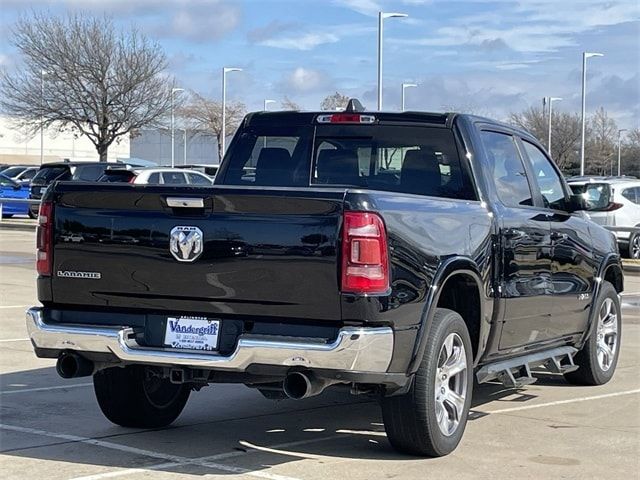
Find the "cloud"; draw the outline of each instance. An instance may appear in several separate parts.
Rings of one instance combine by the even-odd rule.
[[[317,91],[326,88],[330,82],[325,74],[317,70],[302,67],[298,67],[285,77],[284,83],[285,91],[296,93],[301,93]]]
[[[334,3],[340,6],[342,6],[367,16],[374,16],[378,14],[378,12],[383,10],[382,6],[378,2],[374,0],[334,0]]]
[[[323,28],[315,27],[311,28],[307,31],[296,30],[288,36],[275,36],[258,42],[259,45],[282,49],[308,51],[313,49],[321,45],[336,43],[346,37],[356,36],[374,31],[375,27],[367,25],[351,24],[345,25],[337,25]]]
[[[282,32],[291,30],[297,27],[298,23],[288,22],[284,22],[277,20],[273,20],[264,26],[250,30],[247,34],[247,38],[250,42],[255,43],[263,42],[272,39]]]

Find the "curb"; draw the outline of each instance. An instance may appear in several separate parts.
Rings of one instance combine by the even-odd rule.
[[[37,224],[29,224],[11,223],[4,221],[0,225],[0,231],[7,230],[35,232]]]
[[[623,261],[623,270],[629,272],[640,272],[640,262],[634,261]]]

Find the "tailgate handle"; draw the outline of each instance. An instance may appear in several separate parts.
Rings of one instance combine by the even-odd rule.
[[[166,201],[169,207],[178,208],[204,208],[204,198],[180,197],[167,197]]]

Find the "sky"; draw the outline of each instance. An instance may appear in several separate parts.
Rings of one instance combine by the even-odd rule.
[[[564,98],[553,109],[580,112],[582,51],[602,52],[605,57],[588,60],[587,111],[603,106],[622,128],[640,127],[640,0],[627,0],[257,0],[0,0],[0,68],[19,69],[20,59],[10,43],[10,28],[17,18],[32,11],[45,11],[54,16],[78,10],[112,16],[118,25],[127,28],[134,25],[165,48],[169,62],[169,72],[180,86],[217,99],[221,94],[221,71],[223,66],[243,68],[228,75],[228,99],[245,102],[249,110],[262,110],[264,99],[277,100],[276,108],[286,95],[306,110],[317,110],[323,97],[336,91],[361,100],[371,111],[376,109],[377,55],[377,11],[406,13],[409,17],[384,20],[384,110],[399,109],[402,82],[418,83],[418,87],[406,90],[406,109],[431,111],[462,110],[506,120],[509,113],[540,105],[544,95]]]

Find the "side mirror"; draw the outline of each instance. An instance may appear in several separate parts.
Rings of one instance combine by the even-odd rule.
[[[568,209],[570,213],[578,211],[585,211],[590,209],[589,203],[582,194],[575,194],[570,196],[569,203],[569,207]]]

